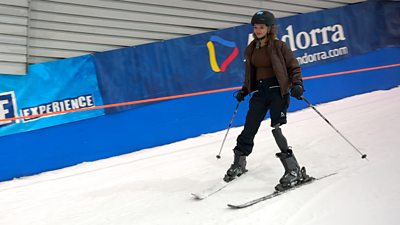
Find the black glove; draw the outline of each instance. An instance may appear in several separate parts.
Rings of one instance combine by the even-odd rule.
[[[236,93],[235,97],[239,103],[240,102],[243,101],[245,97],[246,96],[248,95],[248,91],[246,87],[244,85],[241,90]]]
[[[303,86],[299,84],[295,84],[291,89],[291,96],[296,98],[296,99],[300,100],[304,99],[302,97],[304,90],[303,91]]]

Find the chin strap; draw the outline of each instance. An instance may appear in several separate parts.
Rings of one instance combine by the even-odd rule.
[[[266,38],[267,35],[264,36],[260,38],[257,38],[256,47],[256,49],[259,49],[261,46],[261,41]]]

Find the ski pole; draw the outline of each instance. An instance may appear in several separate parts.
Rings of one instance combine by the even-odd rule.
[[[240,103],[241,102],[238,102],[235,109],[229,124],[224,138],[220,149],[219,154],[215,157],[218,159],[222,158],[221,157],[221,155],[220,157],[224,144],[226,139],[230,128],[232,124],[238,110]]]
[[[310,103],[303,95],[302,98],[308,105],[310,107],[324,119],[339,135],[348,143],[360,154],[362,159],[366,159],[367,155],[362,153],[359,149],[350,142],[343,134],[330,123],[328,119],[321,114],[315,107],[314,105]]]

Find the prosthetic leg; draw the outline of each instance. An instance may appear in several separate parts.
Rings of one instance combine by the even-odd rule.
[[[277,144],[281,151],[280,153],[276,153],[276,156],[280,159],[285,171],[284,175],[280,179],[279,184],[275,188],[276,190],[281,191],[292,187],[296,185],[309,179],[309,177],[306,173],[305,168],[300,168],[300,167],[292,151],[288,145],[286,139],[283,135],[278,123],[274,128],[272,132]]]

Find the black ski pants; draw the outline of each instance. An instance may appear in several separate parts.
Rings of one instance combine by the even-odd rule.
[[[289,94],[282,96],[280,90],[278,82],[275,78],[271,78],[267,79],[258,81],[258,90],[253,95],[250,100],[249,106],[243,131],[240,134],[237,139],[237,144],[235,148],[237,150],[246,156],[250,155],[252,151],[254,144],[254,138],[259,128],[261,123],[264,119],[268,110],[270,111],[271,123],[271,128],[278,124],[286,124],[287,120],[286,119],[287,110],[289,105],[290,98]]]

